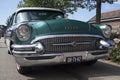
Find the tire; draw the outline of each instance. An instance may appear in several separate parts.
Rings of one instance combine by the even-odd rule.
[[[96,60],[92,60],[90,61],[82,62],[83,65],[89,66],[93,65],[98,61]]]
[[[8,49],[8,54],[11,55],[11,53]]]
[[[17,62],[16,65],[17,70],[19,73],[24,75],[30,73],[31,69],[30,67],[26,67],[20,66]]]

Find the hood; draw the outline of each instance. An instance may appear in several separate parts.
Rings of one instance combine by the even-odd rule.
[[[83,22],[75,20],[63,19],[59,20],[50,20],[44,21],[34,22],[30,22],[30,24],[32,27],[34,31],[33,30],[34,34],[39,35],[55,34],[99,34],[98,30],[99,31],[96,27],[93,27],[88,23]]]
[[[90,29],[89,25],[83,22],[74,20],[64,19],[62,20],[58,20],[46,21],[46,22],[48,25],[50,29],[50,31],[57,34],[58,33],[62,33],[66,34],[64,33],[68,34],[72,33],[75,34],[82,33],[80,34],[84,33],[83,34],[87,32],[88,33]]]

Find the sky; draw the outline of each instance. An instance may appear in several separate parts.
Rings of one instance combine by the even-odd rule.
[[[19,2],[20,1],[22,0],[1,0],[0,5],[1,10],[0,8],[1,12],[0,10],[0,25],[5,25],[6,23],[7,18],[14,12],[17,10],[17,6]],[[95,17],[96,11],[95,9],[91,11],[89,11],[86,9],[80,9],[80,8],[77,10],[78,11],[73,14],[69,14],[68,18],[82,21],[86,21],[85,22],[92,18],[94,15]],[[102,4],[102,8],[101,11],[102,13],[105,12],[116,10],[118,10],[119,9],[120,11],[120,0],[118,0],[118,2],[113,3],[115,4],[110,4],[106,3]]]

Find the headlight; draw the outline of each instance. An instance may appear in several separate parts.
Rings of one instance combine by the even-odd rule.
[[[110,38],[112,29],[110,25],[103,25],[101,26],[103,33],[104,37],[109,38]]]
[[[23,41],[27,41],[29,39],[31,31],[31,29],[28,25],[24,24],[20,25],[16,30],[16,33],[19,40]]]

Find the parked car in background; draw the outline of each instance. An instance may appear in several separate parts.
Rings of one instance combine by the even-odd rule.
[[[10,22],[11,23],[9,28],[7,29],[5,38],[6,40],[6,44],[8,48],[10,54],[13,55],[16,61],[17,67],[18,72],[23,73],[25,73],[31,69],[28,69],[32,66],[45,65],[62,64],[73,63],[79,63],[81,62],[88,65],[95,64],[98,59],[108,56],[109,49],[110,50],[113,46],[113,41],[109,39],[109,38],[111,34],[111,27],[107,25],[92,25],[88,23],[80,21],[68,19],[65,18],[65,14],[61,11],[57,9],[45,8],[40,8],[31,7],[27,8],[21,8],[16,11],[11,17]]]
[[[2,37],[3,33],[4,33],[2,29],[0,29],[0,39]]]
[[[0,38],[3,37],[6,30],[6,26],[2,25],[0,25]]]

